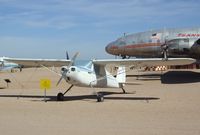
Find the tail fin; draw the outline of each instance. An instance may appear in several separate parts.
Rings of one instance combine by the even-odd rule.
[[[118,67],[116,79],[118,82],[119,83],[125,83],[126,81],[126,74],[125,67]]]

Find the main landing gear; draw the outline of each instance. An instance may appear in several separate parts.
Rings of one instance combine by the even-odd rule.
[[[75,85],[71,85],[64,93],[61,93],[61,92],[57,94],[57,101],[64,101],[64,96],[67,92],[71,90],[71,88]],[[99,93],[96,93],[97,102],[103,102],[104,101],[104,97],[103,94]]]
[[[104,101],[104,97],[103,94],[99,93],[97,93],[96,97],[97,95],[97,102],[103,102]]]
[[[163,60],[166,60],[167,62],[168,58],[168,48],[169,48],[167,44],[165,42],[165,44],[161,46],[162,50],[162,54]]]
[[[61,92],[57,94],[57,101],[64,101],[64,96],[70,89],[71,91],[71,88],[75,85],[71,85],[64,93],[61,93]]]
[[[60,93],[57,94],[57,101],[64,101],[64,94],[60,92]]]
[[[124,88],[123,87],[121,88],[124,94],[126,94],[126,92]]]

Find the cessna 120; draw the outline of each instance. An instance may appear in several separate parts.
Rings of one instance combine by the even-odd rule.
[[[27,59],[11,58],[7,58],[4,60],[12,62],[17,63],[22,66],[28,67],[47,66],[62,66],[61,69],[61,74],[58,74],[62,77],[58,80],[57,86],[61,81],[63,79],[68,83],[72,85],[63,93],[58,93],[57,98],[58,101],[63,101],[64,99],[64,95],[74,86],[84,87],[97,88],[121,88],[125,94],[124,86],[126,83],[126,76],[125,67],[134,66],[132,65],[142,66],[146,66],[167,65],[183,65],[190,64],[195,62],[195,60],[191,58],[170,58],[169,57],[167,61],[165,61],[161,58],[157,58],[135,59],[108,59],[96,60],[92,60],[85,66],[77,66],[74,64],[75,60],[78,55],[78,53],[76,53],[72,59],[62,60],[39,59]],[[108,72],[107,68],[105,68],[109,65],[114,67],[118,66],[118,68],[116,76]],[[97,97],[97,101],[100,102],[104,100],[103,95],[94,91],[94,93]]]
[[[188,58],[188,57],[196,59],[200,59],[200,28],[184,28],[180,29],[175,28],[177,29],[169,29],[155,30],[137,33],[129,35],[125,35],[117,40],[110,43],[106,46],[106,52],[113,55],[120,56],[123,58],[131,57],[146,58],[160,58],[162,57],[166,59],[166,58],[171,57]]]

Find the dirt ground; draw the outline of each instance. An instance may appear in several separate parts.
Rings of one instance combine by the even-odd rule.
[[[96,89],[96,91],[101,91],[105,97],[104,102],[98,103],[97,104],[95,96],[90,95],[93,91],[89,88],[73,87],[71,91],[67,93],[63,102],[56,102],[56,96],[59,91],[63,91],[70,86],[63,81],[57,88],[56,84],[59,79],[59,76],[44,69],[26,69],[21,72],[11,73],[5,72],[0,73],[0,130],[2,135],[9,135],[13,134],[17,135],[21,135],[25,134],[30,135],[40,135],[44,134],[53,135],[76,134],[89,135],[142,135],[200,135],[200,73],[197,71],[171,71],[161,75],[157,73],[148,73],[146,76],[141,73],[132,72],[128,78],[128,82],[135,82],[131,85],[126,85],[125,88],[128,94],[122,94],[122,89]],[[52,88],[47,91],[47,102],[44,102],[44,91],[40,90],[39,83],[42,78],[49,78],[52,82]],[[11,81],[8,88],[7,87],[3,79],[10,79]],[[142,75],[137,79],[138,74]]]

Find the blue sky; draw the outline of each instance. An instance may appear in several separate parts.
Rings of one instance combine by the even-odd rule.
[[[80,52],[80,59],[107,58],[112,58],[114,57],[105,53],[105,46],[110,42],[116,39],[126,33],[130,34],[132,33],[155,29],[183,27],[200,27],[200,0],[0,0],[0,56],[36,58],[65,58],[65,50],[69,51],[70,55],[78,51]]]

